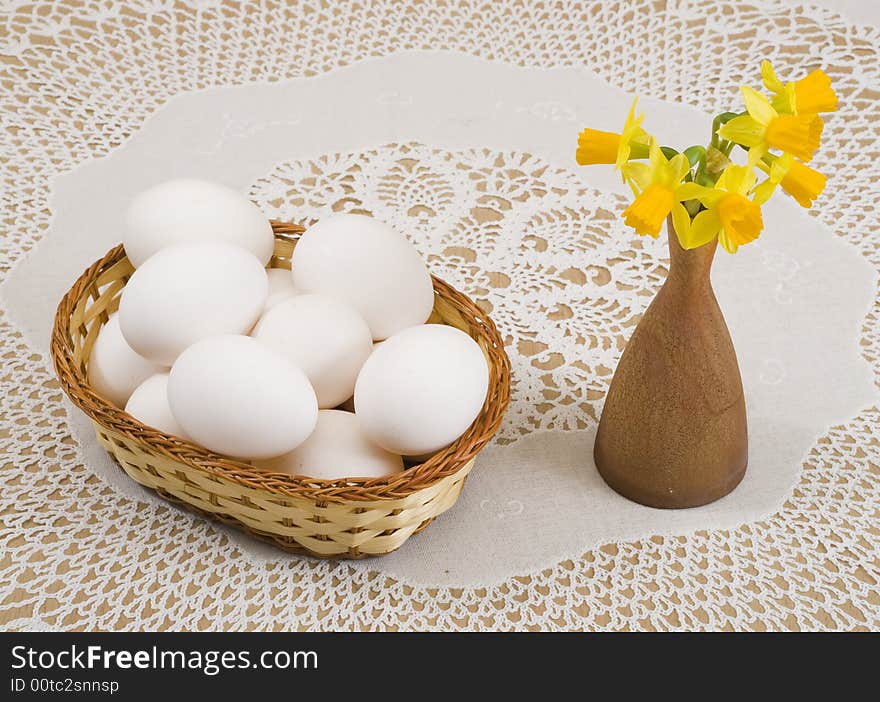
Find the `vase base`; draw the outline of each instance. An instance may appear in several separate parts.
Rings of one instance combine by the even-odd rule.
[[[690,492],[678,491],[673,488],[667,488],[665,493],[654,490],[646,489],[644,485],[636,485],[622,478],[618,472],[603,470],[602,464],[598,457],[595,457],[596,466],[600,475],[606,484],[623,497],[645,506],[660,509],[683,509],[699,507],[712,503],[731,493],[740,483],[745,475],[747,467],[747,461],[743,463],[741,469],[731,472],[725,481],[699,492]]]

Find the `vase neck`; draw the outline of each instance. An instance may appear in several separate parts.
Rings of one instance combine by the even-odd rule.
[[[670,255],[670,269],[668,279],[691,286],[705,284],[709,284],[711,268],[717,246],[717,238],[706,244],[695,249],[684,249],[679,242],[670,217],[667,223],[668,242]]]

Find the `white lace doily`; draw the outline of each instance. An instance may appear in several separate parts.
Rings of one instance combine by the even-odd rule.
[[[1,440],[4,447],[0,620],[6,628],[220,629],[323,628],[876,628],[880,618],[878,549],[877,268],[877,81],[878,30],[846,23],[830,11],[785,6],[702,3],[575,4],[557,18],[526,7],[379,3],[312,12],[277,5],[151,4],[134,11],[111,4],[7,7],[3,99],[3,209],[4,343]],[[104,465],[81,417],[68,414],[43,352],[52,307],[75,273],[120,238],[114,229],[125,197],[163,173],[217,174],[245,189],[273,215],[314,218],[329,209],[369,209],[411,234],[436,272],[488,306],[506,333],[515,371],[514,403],[496,442],[479,466],[455,510],[393,557],[355,564],[330,564],[286,557],[155,500]],[[614,128],[626,100],[606,82],[654,97],[645,106],[662,137],[677,140],[704,117],[676,102],[715,112],[735,100],[739,82],[754,82],[757,58],[765,56],[792,75],[822,64],[842,96],[842,111],[830,122],[818,167],[834,174],[813,219],[781,204],[768,212],[766,234],[754,248],[717,263],[715,281],[744,365],[753,441],[751,484],[709,510],[659,513],[620,502],[614,513],[580,465],[621,345],[666,271],[662,242],[633,239],[616,218],[622,203],[607,175],[571,169],[571,143],[586,115],[599,127]],[[693,75],[687,56],[661,49],[685,38],[727,48],[715,75]],[[466,572],[456,554],[480,550],[478,533],[495,538],[501,557]],[[548,505],[572,523],[571,534],[544,520]],[[652,16],[665,37],[651,44],[645,27]],[[480,57],[415,53],[419,49],[444,49]],[[371,90],[370,74],[393,90]],[[781,455],[778,464],[754,459]]]

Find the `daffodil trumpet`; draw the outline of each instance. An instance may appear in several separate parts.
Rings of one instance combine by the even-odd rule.
[[[632,190],[634,199],[622,212],[624,222],[640,235],[657,236],[666,218],[671,218],[673,229],[683,249],[702,247],[715,239],[730,253],[757,239],[763,230],[762,206],[779,188],[807,209],[822,194],[827,177],[808,164],[820,147],[825,124],[819,113],[835,112],[839,101],[828,76],[820,68],[795,81],[783,82],[767,60],[760,67],[762,82],[769,96],[749,86],[740,86],[744,110],[722,112],[714,117],[708,145],[691,145],[680,152],[659,142],[643,128],[644,114],[637,114],[634,100],[620,133],[586,128],[579,134],[576,160],[580,165],[612,164]],[[731,154],[737,146],[747,153],[745,165],[734,162]]]
[[[641,125],[644,120],[644,114],[636,115],[637,98],[632,104],[626,120],[620,133],[610,132],[586,128],[579,134],[576,162],[581,165],[612,164],[619,170],[629,159],[643,159],[648,157],[649,137]]]

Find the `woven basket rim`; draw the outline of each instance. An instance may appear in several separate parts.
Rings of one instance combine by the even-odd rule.
[[[431,276],[435,295],[452,305],[468,325],[471,335],[480,345],[486,355],[490,374],[489,390],[480,414],[461,437],[425,462],[385,478],[328,480],[298,477],[283,473],[261,471],[246,462],[215,453],[198,445],[163,433],[143,424],[96,393],[89,384],[85,367],[75,362],[70,322],[73,309],[84,296],[99,297],[97,279],[103,273],[126,258],[123,246],[119,244],[85,270],[62,298],[56,310],[50,344],[50,352],[59,382],[71,401],[97,425],[124,435],[141,446],[145,452],[164,455],[192,469],[204,471],[246,487],[286,497],[320,502],[365,501],[402,498],[433,485],[465,467],[491,439],[500,425],[510,397],[510,364],[502,339],[490,317],[466,296],[436,276]],[[295,242],[306,229],[302,225],[270,220],[276,238]],[[107,313],[101,312],[101,324],[106,323]]]

